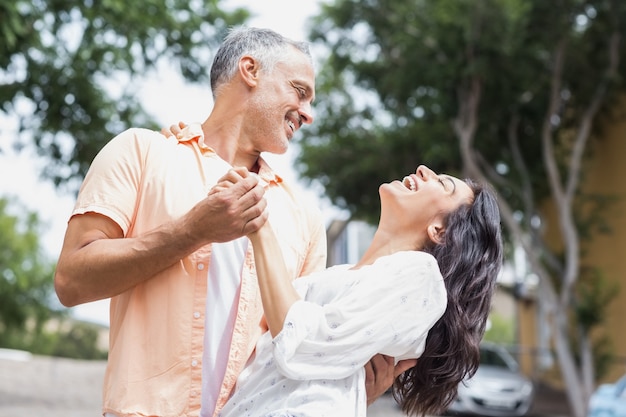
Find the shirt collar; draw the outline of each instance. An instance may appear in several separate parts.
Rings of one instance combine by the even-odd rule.
[[[199,144],[201,148],[209,148],[204,142],[204,140],[199,140],[204,138],[202,129],[200,124],[196,123],[186,126],[176,137],[179,142],[186,142],[195,141]]]
[[[205,144],[204,140],[204,136],[201,125],[196,122],[185,127],[177,137],[178,142],[188,142],[195,141],[203,152],[215,152],[212,148]],[[262,180],[269,184],[279,184],[283,182],[283,179],[276,173],[273,170],[265,160],[260,155],[258,161],[259,170],[258,175]]]
[[[258,159],[259,170],[258,174],[260,178],[264,181],[269,184],[274,184],[276,185],[282,183],[283,179],[277,174],[273,170],[260,155]]]

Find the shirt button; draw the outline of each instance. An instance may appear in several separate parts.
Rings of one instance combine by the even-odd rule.
[[[197,395],[197,391],[191,391],[191,393],[190,393],[192,397],[195,397]]]
[[[193,359],[191,363],[192,367],[196,367],[198,363],[197,360]]]
[[[197,319],[198,317],[199,319],[201,315],[200,314],[200,313],[196,311],[196,312],[193,313],[193,317]]]
[[[197,265],[198,270],[203,270],[205,266],[204,264],[200,263],[199,265],[198,263],[198,267]]]

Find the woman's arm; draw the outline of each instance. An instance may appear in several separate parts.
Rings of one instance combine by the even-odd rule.
[[[292,279],[287,271],[280,246],[270,223],[266,222],[258,231],[248,235],[252,243],[258,281],[266,320],[272,337],[276,336],[282,329],[285,318],[290,308],[300,297],[293,286]]]

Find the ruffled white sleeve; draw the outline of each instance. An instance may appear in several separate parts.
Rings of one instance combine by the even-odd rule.
[[[288,312],[283,329],[273,340],[273,355],[281,373],[292,379],[332,379],[345,378],[364,366],[378,352],[401,359],[418,357],[423,351],[427,333],[445,311],[447,300],[444,284],[436,260],[429,254],[414,251],[397,253],[380,259],[375,264],[356,270],[326,271],[339,276],[326,278],[323,273],[309,285],[325,285],[342,280],[345,274],[355,274],[348,280],[349,288],[322,306],[318,302],[301,300],[295,303]]]

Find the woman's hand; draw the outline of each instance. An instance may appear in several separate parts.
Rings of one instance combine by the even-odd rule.
[[[167,137],[173,136],[177,138],[180,138],[180,133],[181,135],[183,129],[187,126],[187,124],[181,121],[176,125],[170,125],[169,129],[164,127],[160,130],[160,133]]]

